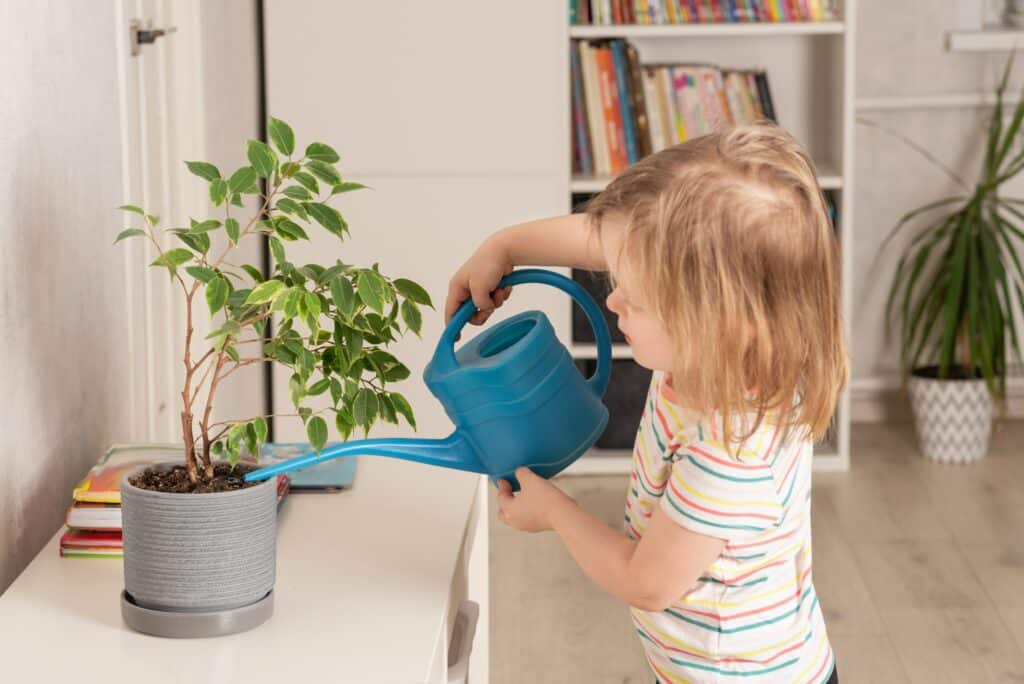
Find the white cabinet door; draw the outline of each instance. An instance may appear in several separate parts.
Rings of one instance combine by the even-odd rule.
[[[522,178],[434,179],[359,178],[374,189],[350,192],[334,203],[349,224],[353,237],[343,243],[323,230],[309,230],[312,242],[286,242],[288,260],[297,265],[313,262],[331,265],[335,259],[365,267],[379,261],[382,273],[390,277],[408,277],[422,284],[433,298],[436,310],[423,309],[422,340],[411,334],[389,348],[413,372],[409,379],[393,387],[407,396],[414,409],[421,437],[446,437],[451,427],[439,404],[422,383],[421,376],[444,326],[443,308],[448,279],[487,232],[494,228],[550,213],[566,196],[551,180]],[[560,329],[568,328],[569,299],[559,291],[539,285],[520,286],[492,322],[524,309],[543,309]],[[288,394],[289,368],[274,363],[274,413],[295,413]],[[275,439],[279,441],[305,441],[305,430],[298,418],[275,419]],[[397,434],[393,425],[380,425],[373,435],[412,434],[404,422]],[[310,398],[309,405],[320,409],[330,401],[329,394]],[[481,329],[470,325],[462,340],[469,339]],[[312,403],[319,398],[323,404]]]
[[[266,80],[269,114],[290,122],[300,135],[312,135],[336,146],[342,157],[342,172],[357,176],[401,175],[430,176],[472,173],[500,175],[545,175],[567,171],[570,162],[564,143],[570,116],[565,96],[568,65],[565,36],[565,3],[548,0],[518,0],[514,3],[471,0],[367,2],[363,0],[268,0],[265,5]]]

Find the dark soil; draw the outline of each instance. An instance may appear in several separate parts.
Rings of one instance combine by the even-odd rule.
[[[243,476],[257,467],[249,464],[239,464],[233,468],[228,463],[219,463],[214,465],[214,478],[208,482],[200,481],[194,485],[188,479],[186,468],[182,465],[167,469],[148,468],[139,475],[131,478],[130,483],[142,489],[163,492],[186,493],[211,493],[237,490],[258,485],[260,482],[244,482]],[[200,477],[203,470],[200,466]]]
[[[955,380],[969,380],[980,379],[982,376],[979,369],[975,368],[969,371],[963,365],[952,365],[948,370],[948,376],[942,379]],[[939,366],[928,366],[914,369],[912,375],[923,378],[930,379],[938,379],[939,375]]]

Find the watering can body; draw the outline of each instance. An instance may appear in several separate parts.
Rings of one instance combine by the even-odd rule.
[[[518,490],[514,470],[523,465],[546,479],[560,472],[591,447],[606,427],[609,413],[602,400],[610,375],[611,354],[610,337],[600,309],[587,292],[567,277],[542,269],[521,269],[503,278],[498,287],[540,282],[564,290],[581,304],[594,328],[598,352],[597,370],[590,379],[583,377],[542,311],[526,311],[498,323],[455,350],[455,340],[476,309],[470,300],[464,303],[444,330],[431,361],[424,370],[423,379],[456,427],[454,433],[446,439],[371,439],[348,442],[323,450],[320,455],[310,454],[249,473],[246,480],[256,480],[346,454],[375,454],[485,474],[494,482],[506,478]]]

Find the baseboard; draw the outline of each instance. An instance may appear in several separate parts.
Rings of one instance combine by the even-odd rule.
[[[853,379],[850,386],[851,412],[851,422],[881,423],[886,422],[910,422],[912,418],[908,397],[896,374]],[[1016,376],[1008,379],[1005,417],[1009,419],[1024,419],[1024,377]]]

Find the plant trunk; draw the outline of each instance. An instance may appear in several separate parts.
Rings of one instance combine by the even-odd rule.
[[[184,441],[185,451],[186,471],[190,482],[194,484],[199,481],[195,450],[195,442],[193,433],[192,416],[190,412],[183,410],[181,415],[182,423],[182,432]]]

